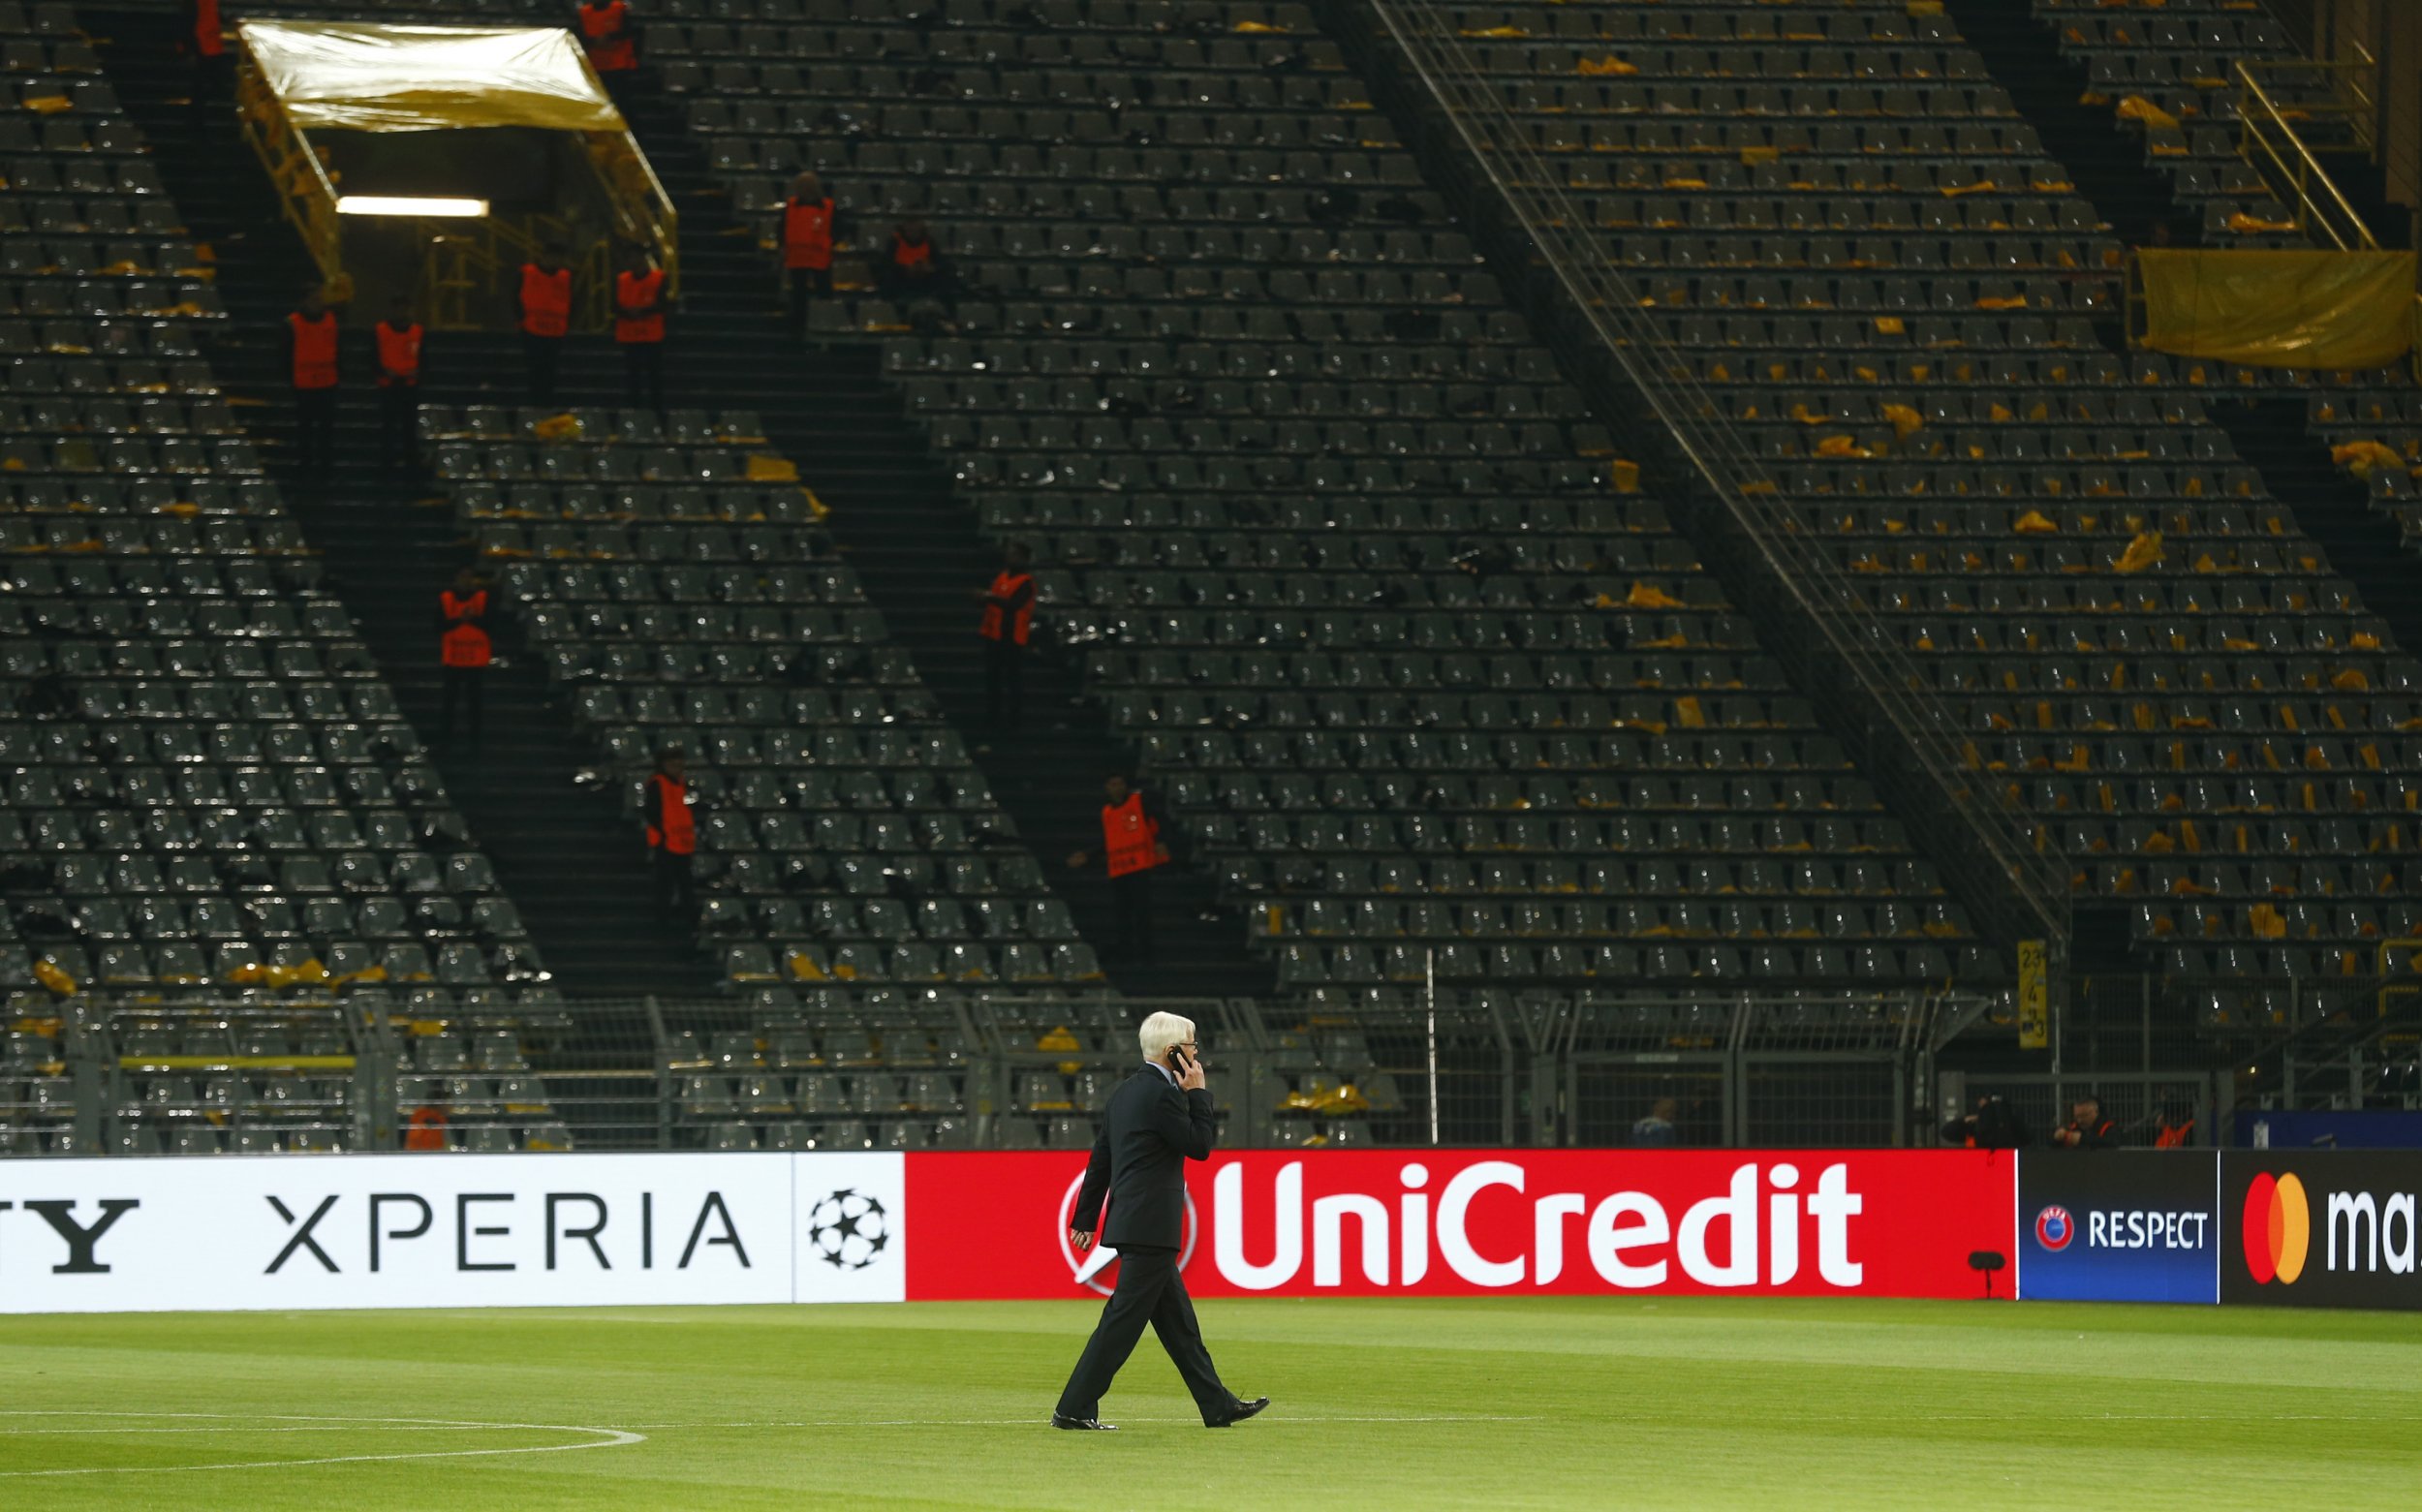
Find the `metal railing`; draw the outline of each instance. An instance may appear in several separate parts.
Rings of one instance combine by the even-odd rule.
[[[295,227],[319,272],[330,302],[340,302],[350,294],[350,285],[343,266],[341,227],[335,188],[318,155],[269,84],[248,47],[238,45],[236,94],[239,131],[268,173],[286,216]]]
[[[2340,251],[2377,251],[2380,245],[2365,221],[2329,175],[2301,132],[2255,77],[2252,64],[2239,60],[2231,70],[2237,85],[2241,155],[2292,208],[2297,230],[2317,245],[2325,240]],[[2338,70],[2345,65],[2312,63],[2262,64],[2265,71]]]
[[[1947,818],[1935,849],[1958,873],[1955,856],[1975,849],[1982,871],[1967,869],[1972,879],[2008,901],[2008,914],[1987,910],[1998,944],[2037,937],[2050,942],[2056,963],[2066,958],[2069,874],[2051,830],[1992,783],[1946,704],[1927,695],[1928,680],[1869,602],[1866,585],[1832,557],[1694,371],[1642,309],[1647,302],[1613,264],[1586,214],[1475,65],[1446,12],[1415,0],[1371,0],[1369,8],[1463,150],[1561,290],[1565,303],[1668,434],[1742,568],[1808,632],[1770,648],[1794,664],[1801,686],[1855,715],[1862,727],[1848,732],[1880,781],[1907,784]]]
[[[680,294],[679,216],[672,199],[628,128],[578,133],[580,149],[605,201],[604,231],[556,214],[492,215],[473,221],[410,218],[409,241],[423,251],[415,280],[426,323],[439,329],[477,329],[497,324],[513,269],[549,244],[564,249],[574,273],[574,328],[602,331],[611,326],[617,246],[645,246],[666,272],[665,298]],[[237,98],[240,134],[259,157],[334,303],[351,298],[336,188],[307,134],[297,127],[245,46],[238,44]]]
[[[0,1155],[154,1155],[337,1150],[706,1150],[1076,1148],[1089,1144],[1108,1089],[1135,1067],[1135,1024],[1164,1007],[1195,1020],[1230,1148],[1627,1145],[1880,1146],[1932,1143],[1933,1065],[1945,1040],[1978,1013],[1982,1000],[1919,992],[1818,996],[1415,994],[1343,1010],[1235,999],[1135,1001],[1111,997],[832,989],[809,1003],[632,999],[413,1017],[376,991],[340,999],[69,999],[52,1019],[18,1021],[0,1059]]]

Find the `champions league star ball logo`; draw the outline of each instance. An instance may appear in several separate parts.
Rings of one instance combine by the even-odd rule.
[[[2050,1205],[2041,1210],[2034,1220],[2034,1231],[2036,1242],[2046,1250],[2056,1252],[2065,1249],[2073,1240],[2076,1231],[2074,1218],[2064,1206]]]
[[[813,1253],[839,1270],[854,1271],[868,1267],[885,1251],[889,1240],[886,1210],[878,1199],[850,1188],[835,1192],[816,1205],[809,1216],[807,1237]]]

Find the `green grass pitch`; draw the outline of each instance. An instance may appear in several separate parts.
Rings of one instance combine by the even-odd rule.
[[[1119,1435],[1055,1434],[1044,1419],[1096,1311],[1078,1303],[545,1311],[0,1317],[0,1507],[329,1509],[749,1508],[1507,1508],[2097,1505],[2413,1507],[2422,1477],[2422,1316],[2057,1305],[1529,1298],[1498,1301],[1213,1301],[1198,1307],[1210,1344],[1231,1385],[1277,1399],[1261,1420],[1206,1433],[1149,1335],[1103,1410]]]

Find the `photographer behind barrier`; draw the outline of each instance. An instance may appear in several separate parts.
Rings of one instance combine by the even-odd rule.
[[[2072,1119],[2050,1136],[2050,1142],[2056,1147],[2082,1150],[2100,1150],[2118,1148],[2121,1143],[2116,1123],[2104,1116],[2097,1095],[2083,1093],[2072,1100]]]
[[[1183,1162],[1207,1159],[1216,1136],[1216,1115],[1191,1020],[1158,1011],[1142,1022],[1138,1037],[1144,1063],[1112,1092],[1072,1214],[1071,1245],[1081,1255],[1101,1237],[1120,1257],[1117,1283],[1053,1413],[1052,1426],[1068,1431],[1106,1431],[1116,1426],[1098,1421],[1099,1404],[1149,1323],[1177,1367],[1208,1428],[1224,1428],[1264,1410],[1270,1399],[1241,1400],[1223,1385],[1203,1342],[1177,1266],[1186,1208]],[[1101,1221],[1105,1194],[1110,1202],[1106,1228]]]
[[[1999,1095],[1979,1095],[1974,1112],[1945,1121],[1940,1132],[1944,1143],[1972,1149],[2012,1150],[2024,1147],[2029,1142],[2029,1132],[2021,1117]]]

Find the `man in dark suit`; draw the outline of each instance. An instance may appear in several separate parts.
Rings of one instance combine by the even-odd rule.
[[[1149,1323],[1173,1360],[1208,1427],[1224,1428],[1264,1410],[1268,1398],[1242,1401],[1223,1385],[1204,1343],[1177,1266],[1186,1207],[1183,1161],[1207,1159],[1216,1136],[1216,1118],[1190,1020],[1156,1012],[1139,1029],[1144,1065],[1112,1093],[1071,1219],[1071,1243],[1079,1253],[1090,1248],[1097,1234],[1119,1253],[1118,1281],[1052,1415],[1055,1429],[1099,1431],[1114,1428],[1098,1420],[1099,1403]],[[1105,1194],[1110,1202],[1107,1227],[1100,1223]]]

